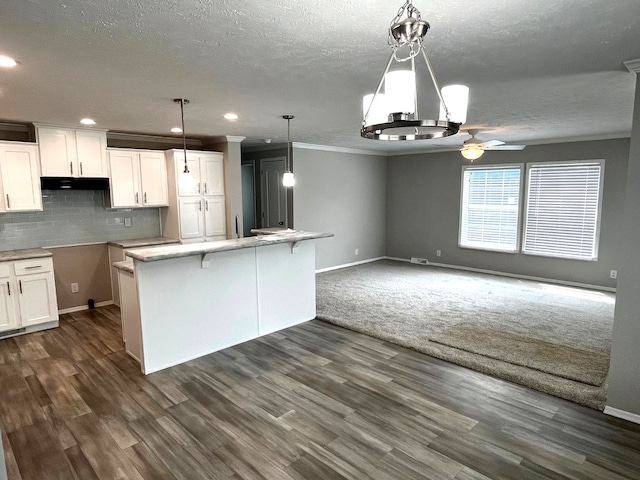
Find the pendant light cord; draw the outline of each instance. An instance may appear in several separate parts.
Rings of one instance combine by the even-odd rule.
[[[178,99],[174,99],[174,102],[180,103],[181,111],[181,119],[182,129],[183,145],[184,161],[185,167],[183,173],[190,173],[188,168],[187,157],[186,138],[184,118],[184,105],[190,102],[188,99],[180,98]]]

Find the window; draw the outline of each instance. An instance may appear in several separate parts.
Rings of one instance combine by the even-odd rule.
[[[506,165],[497,167],[463,167],[461,210],[459,241],[460,247],[474,248],[507,252],[518,252],[518,241],[521,181],[522,165]]]
[[[528,254],[588,260],[597,260],[604,161],[532,164],[528,166],[526,212],[523,253]]]

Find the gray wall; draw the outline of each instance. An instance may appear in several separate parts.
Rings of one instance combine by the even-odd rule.
[[[612,341],[611,363],[609,375],[608,402],[609,406],[640,416],[640,250],[638,246],[640,234],[640,91],[636,83],[636,92],[631,142],[624,208],[620,208],[616,213],[619,215],[623,213],[621,227],[623,234],[623,244],[619,254],[620,267]]]
[[[43,190],[43,211],[37,212],[6,213],[0,214],[0,250],[9,250],[49,246],[56,246],[92,243],[159,236],[160,230],[158,208],[138,209],[105,209],[104,195],[108,195],[109,191],[73,190]],[[125,227],[124,218],[132,218],[132,227]]]
[[[386,158],[382,156],[367,155],[296,148],[294,143],[294,171],[296,178],[296,185],[294,189],[294,224],[296,229],[333,232],[336,236],[332,238],[318,240],[316,244],[316,267],[320,269],[385,256]],[[359,255],[355,256],[355,249],[359,249]]]
[[[621,227],[620,214],[624,199],[629,147],[629,139],[612,140],[531,146],[522,151],[488,152],[473,164],[521,163],[570,160],[605,159],[605,176],[598,260],[593,262],[560,259],[458,248],[458,237],[461,179],[461,168],[466,162],[458,152],[451,152],[394,157],[388,158],[386,255],[399,258],[422,257],[432,262],[608,287],[615,287],[616,281],[609,278],[610,269],[621,269],[617,253],[621,244]],[[436,250],[441,250],[442,256],[436,258]]]

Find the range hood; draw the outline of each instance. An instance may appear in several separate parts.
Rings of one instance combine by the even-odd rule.
[[[71,177],[41,177],[41,190],[59,190],[63,189],[82,190],[109,190],[109,178],[95,178],[81,177],[77,178]]]

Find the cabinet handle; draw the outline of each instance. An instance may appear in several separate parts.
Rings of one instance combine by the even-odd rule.
[[[11,296],[11,293],[10,284],[7,280],[7,283],[8,295]]]
[[[42,268],[42,266],[41,265],[37,265],[35,266],[31,266],[25,267],[25,270],[35,269]]]
[[[199,194],[201,189],[201,185],[199,182],[197,185],[197,191]]]
[[[21,280],[19,280],[19,291],[21,295],[23,293]]]
[[[208,200],[205,200],[205,203],[206,211],[210,210],[208,208]]]
[[[7,209],[8,209],[12,208],[10,206],[10,199],[9,194],[6,194],[7,204]]]
[[[204,194],[207,194],[207,184],[205,181],[204,186]]]
[[[144,192],[143,197],[143,203],[146,204],[147,202],[147,194],[148,193]]]
[[[83,173],[83,169],[82,162],[79,163],[80,169],[80,174],[82,177]]]
[[[200,201],[199,204],[199,211],[202,211],[202,201]]]
[[[135,203],[138,204],[139,202],[139,195],[137,191],[135,194]]]
[[[71,174],[73,177],[73,162],[70,162],[70,168]]]

